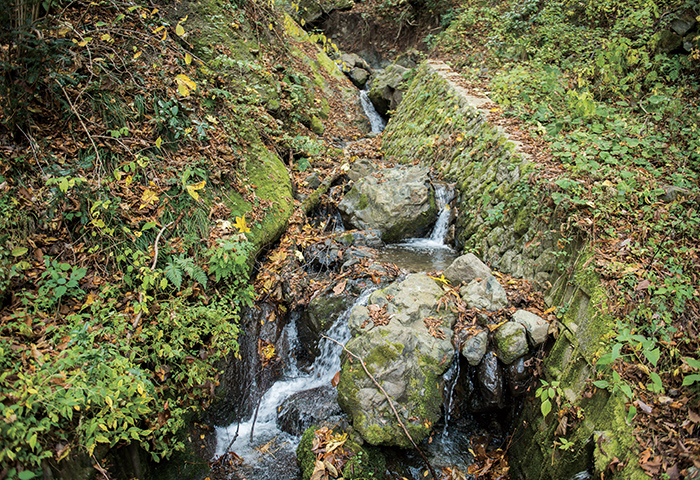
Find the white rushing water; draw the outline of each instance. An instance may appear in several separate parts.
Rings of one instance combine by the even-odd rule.
[[[449,204],[454,196],[454,190],[444,185],[437,185],[435,188],[435,198],[439,213],[433,230],[428,238],[415,238],[409,239],[404,242],[395,245],[402,246],[411,247],[419,249],[449,249],[450,247],[445,244],[445,240],[449,226],[451,215],[451,208]]]
[[[294,359],[284,359],[286,363],[285,373],[282,379],[276,382],[263,396],[261,400],[256,421],[253,426],[253,418],[241,423],[234,423],[226,427],[216,428],[217,439],[216,458],[231,450],[249,463],[255,463],[264,455],[255,449],[279,436],[278,447],[284,442],[288,443],[287,447],[295,448],[298,440],[280,431],[276,426],[277,410],[284,400],[295,393],[330,384],[334,375],[340,370],[342,347],[335,343],[323,338],[319,343],[320,354],[316,359],[309,373],[303,373],[298,370]],[[373,289],[369,288],[360,295],[352,306],[343,312],[325,334],[344,345],[350,338],[348,319],[350,312],[355,305],[365,305]],[[296,341],[296,325],[287,325],[285,333],[291,342]],[[253,439],[249,438],[253,428]],[[231,444],[235,436],[235,442]]]
[[[371,128],[372,133],[382,133],[386,126],[386,122],[376,110],[374,106],[369,98],[367,89],[360,91],[360,102],[366,115],[370,122]]]

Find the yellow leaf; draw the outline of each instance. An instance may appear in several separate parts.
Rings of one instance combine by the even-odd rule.
[[[105,403],[111,408],[113,404],[111,397],[107,396],[105,398]]]
[[[111,35],[109,33],[105,33],[105,34],[101,36],[101,40],[110,42],[109,41],[111,40]]]
[[[252,230],[246,225],[245,216],[242,217],[236,217],[235,221],[234,226],[238,229],[239,233],[248,233]]]
[[[162,144],[162,139],[160,135],[156,140],[156,142],[155,143],[157,148],[160,148]]]
[[[158,27],[151,32],[153,33],[157,33],[165,28],[165,27],[161,25],[161,26]]]
[[[185,34],[185,30],[184,29],[180,23],[179,22],[176,26],[176,33],[178,36],[182,36]]]
[[[185,61],[186,65],[190,65],[192,61],[192,58],[190,54],[188,53],[186,53],[185,56]]]
[[[141,199],[142,203],[139,209],[143,209],[144,208],[152,203],[156,202],[160,199],[159,198],[155,192],[149,189],[146,189],[143,193]]]
[[[198,201],[199,199],[199,195],[196,190],[202,190],[205,186],[206,181],[202,180],[201,182],[195,184],[189,185],[186,186],[186,189],[189,194],[193,198]]]
[[[178,91],[181,96],[185,97],[189,96],[191,90],[195,91],[197,87],[195,82],[193,82],[190,78],[183,74],[179,74],[175,79],[178,85]]]
[[[551,313],[556,310],[556,308],[558,307],[555,306],[551,307],[544,312],[545,315]]]
[[[143,52],[139,51],[135,53],[132,58],[135,60],[136,59],[140,57],[142,53]]]

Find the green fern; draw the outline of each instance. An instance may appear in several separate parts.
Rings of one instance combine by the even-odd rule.
[[[183,274],[185,274],[191,279],[199,283],[206,289],[208,279],[206,273],[201,267],[196,264],[194,259],[190,257],[185,258],[185,257],[181,255],[177,257],[173,257],[166,267],[164,272],[168,280],[179,290],[182,286]]]

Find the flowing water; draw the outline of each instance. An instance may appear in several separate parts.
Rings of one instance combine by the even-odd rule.
[[[297,478],[296,459],[291,470],[285,462],[276,461],[281,457],[294,457],[299,439],[278,429],[276,421],[278,408],[283,401],[295,393],[330,384],[333,377],[340,369],[340,355],[343,349],[338,344],[323,338],[319,343],[320,353],[308,373],[302,373],[296,367],[295,355],[287,355],[283,378],[275,383],[263,396],[257,409],[257,418],[253,417],[244,422],[231,424],[227,427],[217,428],[217,440],[216,457],[233,450],[251,470],[246,472],[246,477],[250,479],[268,479],[281,480]],[[344,345],[350,338],[348,323],[348,315],[355,305],[365,305],[373,289],[366,289],[351,306],[340,315],[325,335]],[[291,321],[285,328],[285,335],[290,345],[290,352],[294,351],[293,345],[297,342],[295,321]],[[277,470],[280,465],[284,465],[281,471]]]
[[[376,110],[374,106],[369,98],[367,89],[360,91],[360,102],[365,114],[370,121],[371,129],[372,133],[382,133],[386,126],[386,122]]]
[[[436,185],[435,190],[435,196],[439,214],[430,236],[426,238],[412,238],[400,243],[387,245],[378,257],[378,261],[393,263],[412,272],[426,272],[438,270],[445,270],[459,255],[444,242],[447,234],[452,214],[450,203],[454,196],[454,190],[446,185]]]

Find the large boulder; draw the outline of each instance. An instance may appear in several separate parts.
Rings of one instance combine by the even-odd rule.
[[[376,76],[372,82],[369,94],[370,99],[379,114],[386,117],[390,110],[396,110],[403,97],[403,93],[407,90],[410,83],[412,70],[397,64],[393,64],[388,66],[383,72]]]
[[[424,274],[413,274],[371,295],[367,306],[356,306],[348,319],[353,337],[345,347],[363,360],[368,370],[390,398],[400,417],[414,441],[418,443],[426,437],[441,416],[443,376],[453,359],[454,351],[451,343],[452,327],[455,321],[454,314],[444,309],[438,312],[435,307],[443,292],[434,280]],[[397,446],[407,448],[411,445],[395,416],[385,396],[366,373],[358,360],[346,355],[343,360],[338,388],[338,402],[350,417],[354,428],[371,445]]]
[[[407,238],[420,236],[428,232],[436,217],[437,209],[433,189],[429,181],[428,168],[415,166],[407,168],[403,167],[382,170],[381,174],[368,176],[357,181],[338,206],[345,225],[362,230],[375,228],[382,232],[382,241],[393,242]]]

